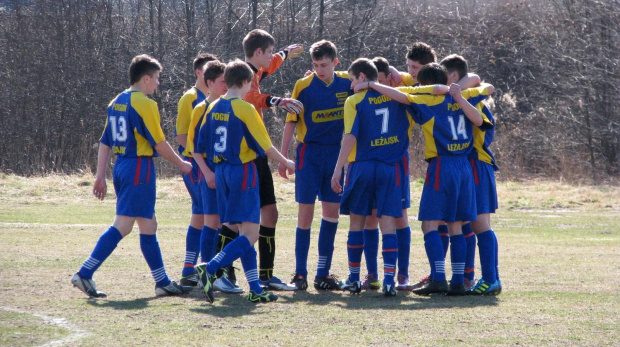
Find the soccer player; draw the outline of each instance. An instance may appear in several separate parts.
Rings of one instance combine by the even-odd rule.
[[[203,288],[208,301],[213,303],[213,289],[212,285],[216,271],[240,257],[250,289],[248,299],[252,302],[265,302],[277,300],[277,295],[269,293],[261,287],[257,271],[256,252],[253,245],[259,239],[260,202],[258,173],[254,160],[262,154],[285,165],[291,173],[295,170],[295,163],[285,158],[273,147],[261,118],[252,105],[242,100],[250,90],[253,73],[250,67],[244,62],[237,60],[227,64],[224,74],[228,92],[218,100],[209,106],[201,127],[195,152],[207,154],[207,159],[215,173],[218,210],[221,223],[238,224],[240,235],[230,243],[210,261],[196,266],[195,270],[199,277],[199,285]]]
[[[339,215],[340,195],[331,189],[331,178],[340,148],[340,143],[344,129],[343,108],[346,99],[350,94],[350,81],[347,74],[337,73],[335,69],[339,62],[336,46],[331,41],[321,40],[309,47],[314,70],[312,74],[297,81],[292,93],[292,98],[300,101],[304,107],[300,114],[288,113],[282,139],[281,152],[286,156],[294,132],[299,143],[296,150],[295,200],[298,204],[298,217],[295,248],[296,264],[295,274],[291,282],[298,290],[305,290],[307,286],[307,261],[311,236],[311,228],[317,194],[322,206],[322,217],[318,240],[318,262],[314,286],[318,290],[340,290],[338,280],[330,272]],[[285,165],[279,164],[279,172],[282,177],[287,178]]]
[[[471,234],[479,235],[478,244],[480,255],[482,277],[468,294],[479,295],[495,295],[501,293],[501,284],[497,270],[497,239],[491,227],[491,215],[498,207],[498,203],[495,180],[495,171],[499,170],[495,163],[493,153],[489,148],[494,136],[494,127],[487,128],[473,127],[473,143],[474,149],[468,156],[471,163],[474,178],[477,208],[477,220],[463,226],[463,233],[466,237],[468,250],[465,269],[466,285],[469,279],[473,284],[474,272],[475,245],[476,237]],[[443,58],[440,64],[447,69],[449,83],[459,80],[468,73],[468,62],[460,55],[453,54]],[[494,117],[485,104],[481,102],[476,106],[486,117],[494,125]],[[468,237],[468,232],[472,235]]]
[[[117,156],[113,171],[114,188],[117,196],[116,215],[113,224],[101,235],[90,256],[71,280],[72,284],[90,297],[106,297],[106,293],[98,291],[95,282],[92,278],[94,273],[113,251],[121,240],[132,231],[134,223],[138,222],[141,250],[155,280],[155,292],[157,296],[178,295],[189,292],[193,287],[179,285],[167,276],[156,234],[157,224],[155,213],[156,187],[156,172],[153,160],[159,154],[177,166],[186,175],[193,169],[191,164],[181,159],[166,141],[160,123],[160,116],[156,102],[146,97],[155,92],[159,84],[159,77],[162,67],[157,60],[147,55],[140,55],[133,58],[129,68],[130,88],[122,92],[112,100],[108,107],[108,114],[104,132],[100,140],[96,178],[93,187],[93,194],[102,201],[107,193],[106,168],[112,153]]]
[[[274,73],[281,65],[285,59],[297,57],[303,52],[303,46],[295,44],[291,45],[281,51],[274,54],[275,39],[264,30],[256,29],[249,32],[243,40],[243,47],[246,61],[254,73],[251,83],[251,87],[244,100],[254,105],[262,120],[262,110],[274,106],[279,107],[290,113],[300,113],[304,106],[298,101],[294,99],[278,97],[262,93],[259,86],[259,82],[266,77]],[[260,197],[261,213],[259,246],[260,268],[260,277],[262,285],[274,290],[296,290],[295,286],[289,285],[273,275],[275,255],[275,233],[278,215],[272,174],[266,158],[260,157],[254,161],[258,171],[258,178],[260,182]],[[236,236],[232,235],[225,235],[231,239]]]
[[[419,111],[413,114],[414,120],[422,126],[425,137],[425,158],[429,163],[421,200],[418,219],[422,221],[422,230],[424,234],[425,246],[431,269],[431,280],[423,286],[412,291],[416,294],[425,295],[436,293],[446,293],[450,295],[464,295],[466,291],[464,285],[464,272],[466,252],[466,242],[462,233],[462,225],[464,221],[472,221],[476,219],[474,184],[471,167],[466,157],[473,148],[472,140],[473,126],[482,126],[483,119],[479,111],[472,105],[481,101],[494,90],[491,85],[462,91],[458,84],[451,84],[450,95],[443,96],[427,95],[409,95],[393,88],[370,82],[369,87],[397,101],[412,105]],[[421,85],[448,83],[445,68],[436,63],[431,63],[419,70],[418,79]],[[445,278],[445,252],[437,229],[441,221],[446,221],[450,235],[452,272],[452,278],[449,286]]]
[[[206,153],[199,153],[194,151],[196,144],[197,137],[195,136],[198,132],[208,106],[228,91],[224,78],[224,73],[226,65],[216,60],[206,63],[204,71],[204,83],[207,87],[208,97],[193,109],[187,137],[187,146],[183,154],[192,156],[195,164],[199,167],[199,179],[200,197],[199,206],[203,217],[204,223],[200,240],[200,253],[202,263],[210,260],[216,252],[218,230],[221,226],[219,219],[214,179],[214,174],[207,166],[205,161]],[[228,293],[243,293],[244,290],[235,285],[229,278],[228,268],[225,268],[214,283],[214,289]]]
[[[202,205],[200,191],[200,184],[204,179],[190,152],[186,151],[188,133],[190,125],[192,111],[198,104],[204,100],[208,94],[208,88],[203,77],[205,63],[218,59],[210,53],[201,53],[193,60],[193,66],[196,78],[195,85],[186,92],[180,99],[178,103],[178,109],[175,132],[175,138],[179,144],[178,150],[185,160],[190,161],[193,166],[192,172],[187,175],[183,174],[182,177],[192,202],[192,214],[187,232],[186,239],[185,259],[179,284],[191,286],[196,286],[197,281],[193,270],[198,258],[200,249],[200,241],[204,232],[203,223]]]

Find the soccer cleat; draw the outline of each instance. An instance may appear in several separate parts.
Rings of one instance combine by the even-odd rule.
[[[198,284],[198,280],[195,274],[190,274],[192,275],[181,277],[179,283],[179,284],[183,286],[187,286],[196,287]]]
[[[91,279],[86,279],[82,277],[79,273],[75,273],[70,280],[72,284],[90,297],[93,298],[104,298],[108,295],[106,293],[98,291],[96,285],[95,281]]]
[[[193,288],[192,286],[188,286],[180,285],[175,281],[171,281],[167,286],[155,286],[155,290],[156,296],[173,296],[186,294],[190,292]]]
[[[256,294],[254,291],[250,291],[247,299],[251,302],[257,303],[266,302],[273,302],[277,301],[278,297],[277,295],[269,292],[265,290],[263,290],[260,294]]]
[[[261,287],[276,291],[293,291],[297,290],[297,287],[293,285],[284,282],[276,276],[273,276],[267,280],[259,280]]]
[[[498,279],[497,281],[498,285],[498,289],[496,295],[497,295],[501,294],[502,290],[501,280]]]
[[[464,280],[464,285],[466,290],[470,290],[474,287],[476,283],[475,280],[470,280],[466,278]]]
[[[231,266],[226,267],[222,270],[224,270],[224,274],[233,285],[238,288],[239,286],[236,277],[235,271],[235,267],[231,265]]]
[[[499,280],[491,284],[491,283],[486,282],[481,278],[477,283],[471,290],[466,293],[468,295],[478,295],[476,296],[485,295],[498,295],[501,290],[501,284]]]
[[[413,285],[412,290],[418,289],[422,287],[428,283],[429,283],[430,279],[430,275],[423,278],[417,283]]]
[[[450,285],[448,291],[445,295],[452,296],[461,296],[466,295],[467,290],[464,283],[454,285]]]
[[[237,294],[244,293],[244,289],[235,286],[226,276],[222,276],[222,277],[216,279],[213,283],[213,289],[224,293],[235,294]]]
[[[380,283],[374,274],[368,274],[362,283],[362,289],[367,290],[379,290],[381,287]]]
[[[409,291],[413,290],[414,285],[410,284],[408,276],[402,275],[403,274],[398,274],[397,279],[398,284],[396,286],[396,290],[401,291]]]
[[[428,283],[419,288],[412,290],[413,293],[419,295],[441,294],[445,294],[449,291],[449,286],[447,281],[437,282],[431,279],[430,279]]]
[[[206,298],[210,303],[214,303],[213,288],[213,283],[216,277],[208,273],[206,269],[208,264],[203,263],[198,265],[194,269],[196,275],[198,279],[198,287],[202,289],[204,293]]]
[[[315,289],[318,290],[338,290],[342,289],[340,287],[339,282],[335,276],[331,275],[327,275],[327,276],[321,278],[317,277],[315,277],[314,284]]]
[[[306,290],[308,286],[306,276],[295,274],[290,283],[290,284],[295,286],[298,290]]]
[[[396,294],[397,287],[393,284],[384,284],[383,287],[383,295],[387,297],[391,297],[396,296],[397,292]]]
[[[348,278],[344,281],[339,284],[339,289],[346,291],[348,291],[354,294],[360,294],[362,289],[362,286],[361,281],[357,281],[351,282]]]

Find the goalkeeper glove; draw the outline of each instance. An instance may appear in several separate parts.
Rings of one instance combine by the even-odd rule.
[[[304,49],[302,44],[292,44],[285,48],[284,50],[287,54],[287,58],[295,58],[302,54]]]
[[[303,104],[299,101],[294,99],[288,98],[284,98],[272,97],[272,105],[275,106],[282,108],[288,112],[289,113],[295,114],[299,114],[303,109]]]

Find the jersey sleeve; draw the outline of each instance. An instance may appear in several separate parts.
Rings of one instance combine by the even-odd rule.
[[[434,117],[434,114],[430,107],[442,103],[446,98],[442,95],[436,95],[414,94],[407,94],[407,98],[410,102],[414,112],[410,113],[414,121],[420,125],[424,124]]]
[[[203,102],[199,104],[192,110],[190,122],[187,135],[187,141],[185,149],[183,153],[184,156],[189,157],[191,156],[195,149],[195,145],[196,141],[195,140],[197,136],[195,128],[199,125],[198,123],[202,121],[201,117],[204,115],[207,108],[207,104]]]
[[[148,99],[144,95],[144,97],[132,103],[132,107],[136,110],[142,121],[144,128],[137,126],[135,130],[148,141],[153,148],[158,143],[165,141],[165,137],[160,122],[160,114],[156,102]]]
[[[257,111],[251,104],[243,102],[237,102],[233,104],[233,110],[235,114],[240,116],[240,118],[246,126],[249,133],[253,139],[263,151],[265,151],[272,147],[272,143],[270,139],[265,126]]]
[[[178,103],[176,124],[175,131],[175,135],[184,135],[188,134],[191,118],[192,111],[193,109],[192,104],[195,98],[193,98],[191,93],[185,93],[181,98]]]
[[[406,86],[412,86],[416,84],[418,82],[408,73],[402,73],[401,71],[402,84],[403,84]]]
[[[244,100],[252,104],[257,110],[266,109],[270,107],[266,100],[272,96],[268,94],[264,94],[260,92],[259,83],[262,79],[274,73],[282,64],[284,60],[283,56],[279,54],[275,54],[271,60],[270,65],[267,69],[260,68],[255,74],[251,82],[251,87],[249,91],[244,98]]]
[[[480,129],[485,131],[491,129],[495,127],[494,120],[492,114],[485,104],[483,102],[479,102],[475,107],[480,113],[482,117],[483,121],[482,125],[479,126]]]
[[[432,93],[434,89],[434,85],[428,85],[424,86],[415,86],[417,87],[409,86],[397,87],[396,89],[404,93],[411,94],[432,94]]]
[[[366,93],[366,91],[356,94],[347,98],[345,102],[344,109],[344,134],[351,134],[357,137],[359,129],[357,119],[357,105]]]
[[[297,80],[294,86],[291,96],[292,99],[299,100],[299,96],[302,89],[303,90],[305,86],[306,86],[310,83],[304,83],[304,78]],[[286,122],[297,122],[299,118],[303,117],[303,112],[305,111],[303,111],[299,114],[287,113]]]

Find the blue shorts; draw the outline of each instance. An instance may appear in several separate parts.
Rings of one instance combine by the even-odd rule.
[[[259,183],[257,170],[253,161],[239,165],[221,163],[216,165],[216,189],[217,195],[218,211],[221,223],[225,223],[236,224],[244,222],[249,222],[258,224],[260,221],[260,204]]]
[[[200,182],[204,182],[204,177],[199,167],[193,157],[184,157],[185,160],[191,162],[192,166],[192,170],[188,175],[182,174],[183,180],[188,191],[190,195],[192,203],[192,214],[204,214],[203,201],[201,197],[201,186]]]
[[[209,215],[215,215],[219,214],[217,200],[217,193],[216,189],[212,189],[207,186],[206,180],[200,181],[200,185],[201,203],[202,211],[198,214]]]
[[[420,204],[418,219],[422,221],[432,221],[437,220],[449,222],[462,221],[475,221],[477,217],[476,201],[475,190],[471,166],[468,160],[465,156],[440,156],[431,159],[427,171]]]
[[[335,193],[331,188],[331,180],[340,150],[340,144],[330,145],[312,144],[300,143],[297,148],[295,179],[295,199],[297,203],[312,204],[316,202],[317,194],[320,201],[335,203],[339,203],[341,199],[341,194]]]
[[[409,155],[407,151],[398,164],[399,168],[398,172],[400,181],[401,195],[402,209],[407,209],[411,207],[410,188],[409,165]]]
[[[397,178],[398,168],[398,164],[388,164],[377,161],[361,161],[350,163],[348,167],[340,209],[340,213],[346,215],[352,213],[365,216],[371,215],[373,208],[377,208],[377,217],[380,218],[383,214],[397,218],[402,217],[402,208],[400,182]]]
[[[155,213],[156,189],[156,172],[153,160],[151,156],[133,157],[122,157],[118,156],[113,169],[113,180],[115,192],[117,196],[116,209],[116,215],[152,219]]]
[[[490,213],[494,213],[498,207],[498,202],[495,177],[495,171],[492,165],[476,159],[470,159],[474,179],[477,210],[477,215]]]

